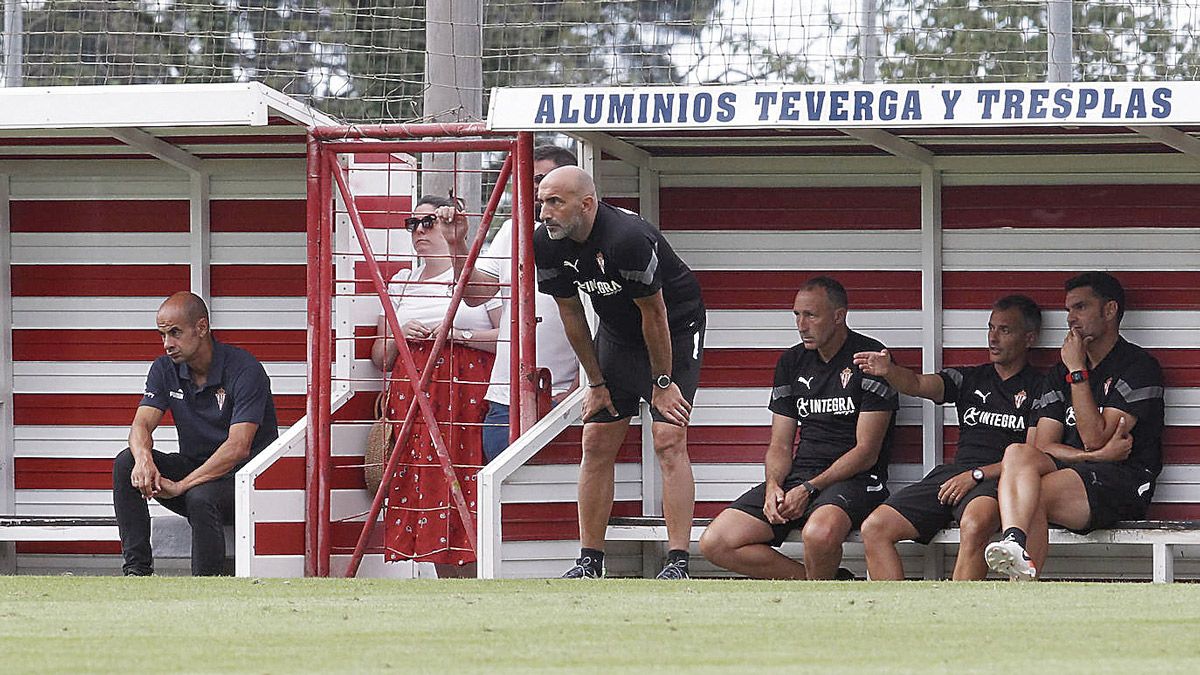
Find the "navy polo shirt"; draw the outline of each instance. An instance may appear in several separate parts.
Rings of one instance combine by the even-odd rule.
[[[174,364],[167,355],[159,356],[149,369],[144,396],[139,405],[171,411],[178,433],[180,453],[199,465],[208,459],[227,438],[231,425],[246,422],[257,423],[259,427],[251,445],[250,456],[254,456],[278,437],[277,417],[272,398],[269,379],[261,363],[247,351],[214,340],[212,361],[204,388],[197,391],[186,363]]]

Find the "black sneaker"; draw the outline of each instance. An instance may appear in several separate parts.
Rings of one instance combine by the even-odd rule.
[[[575,565],[564,573],[561,578],[572,579],[597,579],[604,577],[604,571],[601,565],[596,564],[591,557],[582,557],[575,560]]]
[[[130,576],[139,577],[144,577],[153,576],[153,572],[148,570],[136,569],[124,569],[123,572],[123,576],[130,577]]]
[[[842,567],[837,570],[835,574],[834,580],[841,581],[856,581],[858,579],[853,572],[846,568]]]
[[[678,560],[668,561],[655,578],[659,580],[669,580],[690,579],[688,568],[688,561],[684,559],[676,559]]]

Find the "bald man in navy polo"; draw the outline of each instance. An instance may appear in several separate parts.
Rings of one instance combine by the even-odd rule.
[[[144,396],[137,409],[129,436],[129,446],[114,459],[114,504],[124,559],[123,571],[126,576],[146,576],[153,573],[148,500],[153,498],[170,510],[187,518],[192,528],[192,574],[200,577],[223,574],[225,567],[224,525],[234,521],[234,472],[279,436],[269,379],[262,365],[247,351],[214,340],[210,327],[208,310],[201,298],[185,291],[171,296],[160,306],[155,320],[166,354],[155,360],[148,374]],[[167,410],[171,411],[178,433],[179,453],[165,453],[154,449],[152,435]]]

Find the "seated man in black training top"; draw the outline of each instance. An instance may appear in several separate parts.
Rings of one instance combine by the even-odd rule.
[[[224,573],[225,553],[224,525],[234,521],[234,472],[279,436],[268,376],[260,363],[247,351],[215,341],[211,333],[207,308],[200,297],[183,291],[170,296],[160,307],[155,321],[167,355],[156,358],[149,371],[144,396],[137,409],[129,437],[129,447],[118,454],[114,462],[113,497],[124,559],[125,576],[145,576],[153,573],[148,502],[152,497],[169,509],[187,518],[192,528],[192,573],[198,577]],[[153,449],[152,434],[169,408],[177,428],[180,453],[165,453]]]
[[[1118,521],[1142,519],[1147,512],[1162,465],[1161,439],[1164,425],[1164,386],[1160,363],[1144,349],[1125,340],[1119,330],[1126,306],[1124,289],[1116,278],[1104,272],[1088,272],[1069,279],[1065,284],[1068,331],[1060,352],[1062,360],[1047,376],[1044,396],[1034,405],[1038,415],[1036,445],[1018,444],[1005,450],[998,493],[1004,538],[987,546],[984,557],[992,570],[1013,580],[1034,580],[1045,561],[1048,545],[1048,522],[1082,533],[1111,526]]]
[[[769,408],[773,412],[771,438],[764,462],[766,482],[748,491],[717,516],[701,537],[700,550],[713,563],[750,577],[774,579],[830,579],[839,573],[843,542],[850,531],[887,497],[887,469],[898,394],[885,381],[864,374],[852,362],[855,353],[885,349],[878,341],[847,328],[847,294],[841,283],[827,277],[816,277],[803,284],[795,299],[794,314],[802,342],[783,353],[778,361]],[[796,528],[803,528],[804,560],[802,564],[774,550]],[[798,425],[801,439],[792,451]]]
[[[861,530],[871,580],[903,580],[903,564],[895,543],[908,538],[925,544],[952,521],[959,522],[960,543],[953,575],[954,580],[979,580],[988,574],[982,552],[1001,524],[996,492],[1004,449],[1014,443],[1033,442],[1034,430],[1033,404],[1040,396],[1044,376],[1027,361],[1040,331],[1041,311],[1031,298],[1012,294],[995,301],[988,323],[989,362],[976,366],[946,368],[936,374],[919,374],[893,363],[887,352],[866,352],[855,355],[855,362],[866,373],[884,378],[901,393],[943,403],[956,403],[960,432],[954,462],[939,465],[918,482],[895,493],[866,519]]]

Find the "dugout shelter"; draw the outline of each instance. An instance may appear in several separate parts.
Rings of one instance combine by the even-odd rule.
[[[986,361],[986,323],[991,302],[1011,292],[1027,293],[1043,307],[1046,322],[1034,363],[1053,365],[1065,330],[1062,283],[1074,273],[1095,269],[1113,271],[1126,286],[1130,305],[1122,326],[1125,337],[1151,350],[1164,366],[1166,385],[1165,463],[1149,518],[1178,521],[1200,519],[1200,294],[1200,200],[1200,83],[1162,83],[569,88],[496,90],[491,98],[490,129],[562,131],[578,138],[605,200],[636,210],[665,230],[673,247],[699,276],[709,314],[703,371],[688,440],[697,484],[697,517],[710,517],[759,480],[771,419],[766,407],[776,357],[797,340],[790,309],[796,287],[811,275],[831,273],[849,289],[849,325],[886,343],[900,363],[925,371]],[[579,435],[568,430],[539,450],[540,438],[481,472],[481,573],[496,576],[552,576],[575,556],[574,479]],[[902,399],[890,474],[893,492],[953,455],[957,430],[954,408]],[[1099,542],[1054,549],[1050,577],[1149,577],[1149,548],[1116,545]],[[615,516],[661,515],[654,451],[635,428],[617,462]],[[662,559],[663,528],[610,528],[608,569],[618,574],[652,574]],[[940,575],[953,564],[954,545],[903,548],[908,574]],[[1155,559],[1156,580],[1178,559],[1180,574],[1196,575],[1191,548],[1169,548]],[[846,561],[861,572],[861,547],[849,544]],[[714,570],[695,556],[692,574]]]
[[[573,135],[606,200],[638,211],[660,227],[702,281],[710,328],[690,443],[697,484],[697,517],[711,516],[760,476],[769,429],[768,394],[777,353],[797,341],[790,309],[796,285],[816,273],[832,273],[851,293],[850,326],[887,343],[902,364],[925,369],[985,361],[987,307],[1001,294],[1025,291],[1048,311],[1036,362],[1052,364],[1065,327],[1061,286],[1066,276],[1092,268],[1114,271],[1130,293],[1122,332],[1157,355],[1168,378],[1165,462],[1151,518],[1200,519],[1200,196],[1200,86],[1196,82],[1093,85],[885,85],[495,90],[487,126],[496,133],[553,131]],[[151,330],[157,301],[188,287],[211,299],[217,336],[256,352],[273,378],[282,439],[239,475],[238,574],[292,577],[305,573],[305,427],[300,425],[305,393],[305,128],[337,126],[334,121],[259,84],[6,90],[0,93],[0,136],[5,220],[0,220],[0,412],[0,498],[4,515],[110,517],[110,459],[121,448],[149,361],[160,352]],[[580,430],[576,395],[479,474],[479,549],[481,577],[557,576],[576,555],[575,482]],[[903,399],[891,476],[894,491],[954,452],[954,410]],[[114,533],[90,528],[17,544],[17,573],[118,569]],[[656,515],[660,495],[652,447],[635,425],[618,459],[615,516]],[[1148,577],[1144,547],[1096,544],[1053,551],[1051,577]],[[366,429],[334,417],[332,512],[337,518],[359,512],[369,500],[354,474]],[[610,542],[607,563],[611,574],[636,576],[658,564],[662,544],[652,539]],[[361,333],[377,312],[365,291],[332,306],[340,330]],[[954,546],[902,548],[909,574],[953,561]],[[348,380],[331,405],[360,410],[375,393]],[[383,186],[360,180],[357,195],[405,199],[414,191],[387,178]],[[361,373],[366,357],[354,349],[336,352],[333,372]],[[415,570],[371,559],[359,574],[414,575]],[[1179,575],[1200,576],[1193,549],[1173,550]],[[359,531],[339,522],[331,535],[343,550]],[[847,565],[862,570],[861,549],[849,545]],[[166,426],[155,436],[169,448],[173,431]],[[715,572],[696,557],[693,573]]]
[[[6,546],[5,567],[18,573],[119,573],[119,550],[111,503],[111,459],[124,445],[150,362],[163,352],[154,332],[154,314],[163,297],[189,288],[209,301],[216,338],[251,349],[263,362],[272,380],[282,432],[303,415],[305,384],[305,140],[308,127],[332,123],[328,117],[260,84],[218,84],[28,88],[0,89],[0,415],[0,546]],[[170,452],[177,446],[169,415],[155,435],[156,447]],[[281,528],[271,545],[281,553],[302,546],[302,539]],[[169,512],[152,504],[154,519]]]

